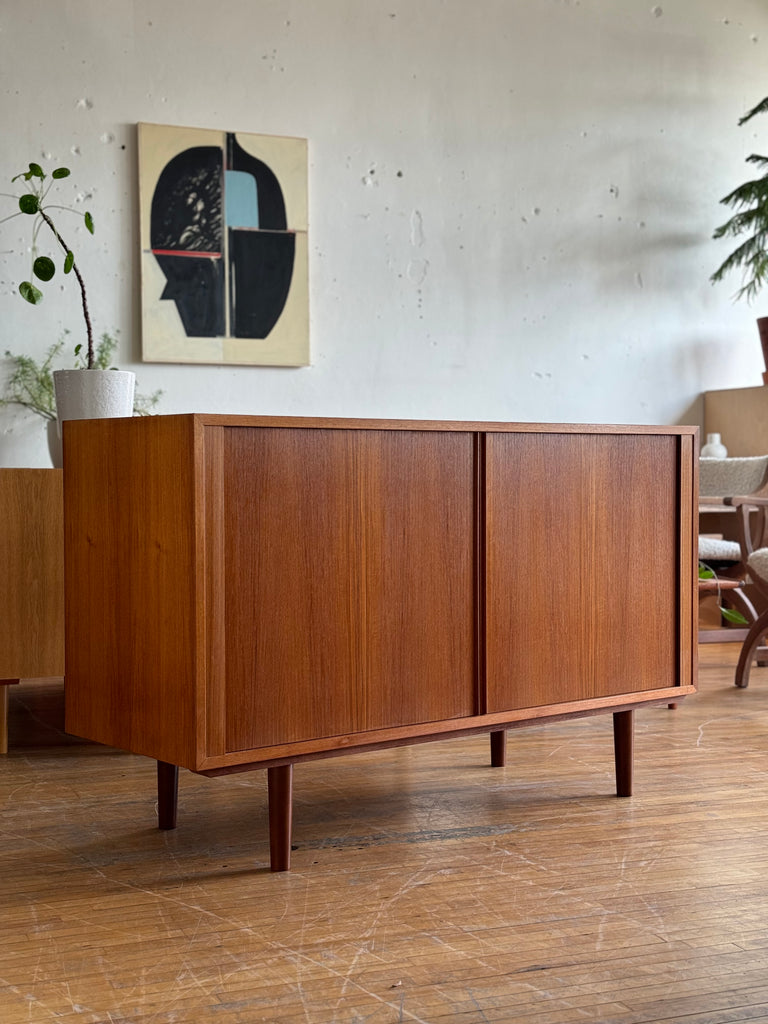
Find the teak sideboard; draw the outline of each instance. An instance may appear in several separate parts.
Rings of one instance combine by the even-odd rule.
[[[633,710],[637,705],[674,702],[695,691],[697,428],[281,418],[191,414],[128,419],[67,422],[65,428],[66,727],[69,732],[158,760],[159,827],[175,827],[178,766],[211,776],[258,768],[268,768],[272,870],[287,870],[290,862],[292,764],[304,760],[478,732],[490,732],[492,764],[503,764],[506,728],[605,711],[613,714],[618,796],[631,794]]]

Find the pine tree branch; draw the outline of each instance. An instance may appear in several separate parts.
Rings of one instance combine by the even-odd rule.
[[[762,100],[742,117],[738,122],[738,126],[741,126],[758,114],[768,112],[768,96]]]

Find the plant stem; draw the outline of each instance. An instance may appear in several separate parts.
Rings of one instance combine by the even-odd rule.
[[[80,288],[83,313],[87,331],[87,369],[94,369],[94,355],[93,334],[84,281],[77,265],[73,258],[72,269],[75,274]],[[41,208],[38,213],[48,226],[64,251],[66,255],[71,251],[64,241],[50,218]]]

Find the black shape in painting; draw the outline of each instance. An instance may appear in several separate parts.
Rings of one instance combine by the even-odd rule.
[[[226,153],[217,147],[192,147],[173,157],[160,174],[152,199],[150,235],[151,248],[167,281],[160,299],[175,301],[187,337],[210,337],[226,335],[225,312],[228,292],[230,335],[241,338],[265,339],[270,333],[285,308],[292,278],[295,256],[295,233],[288,230],[285,203],[280,183],[267,164],[245,151],[230,132],[226,139]],[[233,172],[252,186],[251,210],[246,208],[251,194],[248,190],[238,206],[227,202],[228,172]],[[225,223],[228,231],[228,255],[225,275],[223,245]],[[236,181],[230,179],[234,197]]]

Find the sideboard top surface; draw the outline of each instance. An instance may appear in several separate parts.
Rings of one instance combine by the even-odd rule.
[[[447,431],[540,433],[629,434],[659,434],[693,436],[698,434],[698,425],[652,425],[483,421],[324,417],[315,417],[182,413],[148,418],[183,422],[202,427],[244,427],[364,430]],[[139,425],[148,421],[144,416],[124,419],[104,421],[112,425]],[[93,423],[99,421],[65,421],[64,432],[81,422]]]

